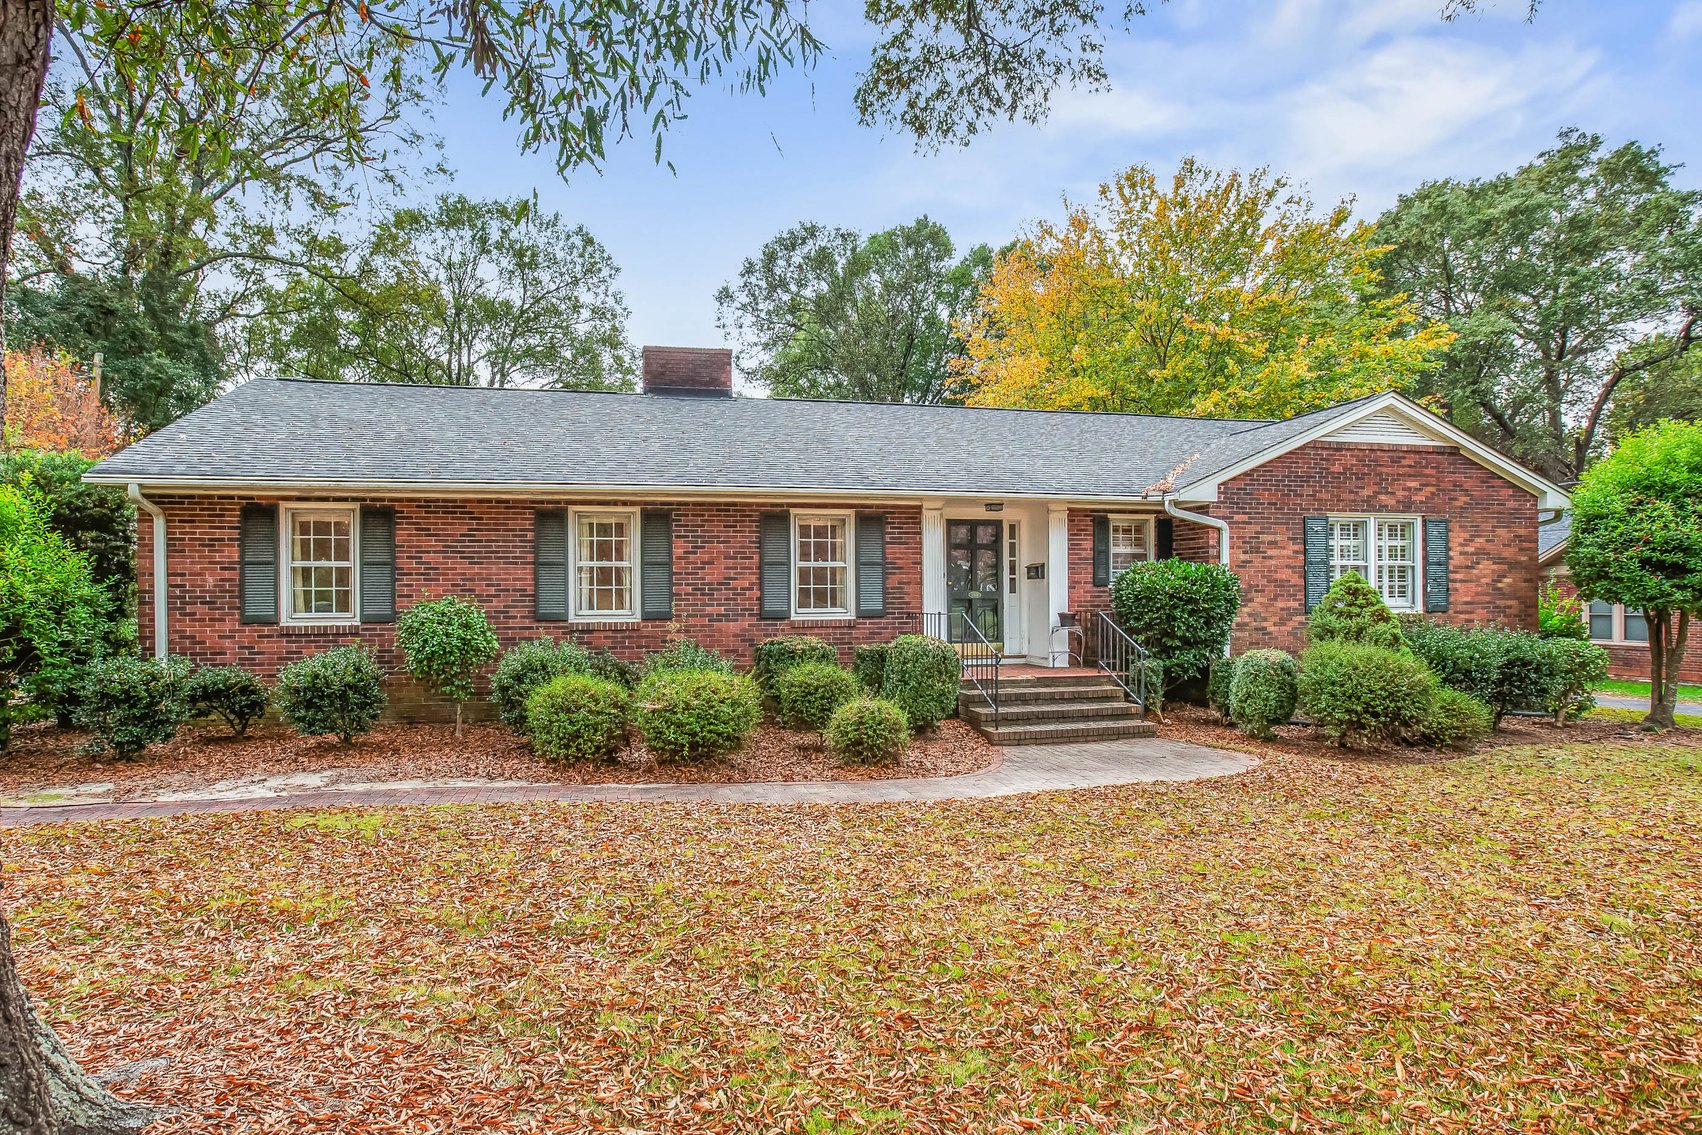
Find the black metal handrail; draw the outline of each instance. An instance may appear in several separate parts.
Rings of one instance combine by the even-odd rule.
[[[947,639],[956,645],[961,659],[963,676],[986,701],[993,714],[993,725],[999,724],[1000,708],[1000,682],[1002,659],[1002,650],[988,639],[968,612],[950,611],[950,628],[954,633]]]
[[[1096,611],[1092,620],[1092,647],[1097,668],[1108,675],[1124,690],[1126,695],[1141,706],[1143,716],[1150,708],[1147,686],[1148,668],[1145,664],[1149,657],[1149,652],[1122,627],[1108,611]]]

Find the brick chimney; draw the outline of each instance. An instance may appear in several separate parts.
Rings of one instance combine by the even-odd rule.
[[[645,394],[708,397],[732,397],[732,353],[729,349],[652,346],[644,346],[642,350],[642,389]]]

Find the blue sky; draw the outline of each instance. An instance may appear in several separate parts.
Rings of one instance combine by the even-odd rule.
[[[810,73],[788,76],[764,98],[702,91],[664,147],[677,172],[654,164],[648,140],[622,145],[600,175],[586,170],[563,182],[545,156],[520,154],[496,104],[459,85],[435,115],[456,189],[474,196],[530,195],[594,232],[620,263],[634,343],[720,345],[712,294],[769,236],[802,219],[872,231],[927,215],[945,224],[960,246],[1007,240],[1032,218],[1059,215],[1063,198],[1084,199],[1115,171],[1139,161],[1167,173],[1188,153],[1220,167],[1266,166],[1304,183],[1320,203],[1351,195],[1361,215],[1372,216],[1423,179],[1490,175],[1529,160],[1567,126],[1663,146],[1684,185],[1702,185],[1702,137],[1693,114],[1702,101],[1702,0],[1545,0],[1534,22],[1523,21],[1524,0],[1503,0],[1487,14],[1443,23],[1438,0],[1171,0],[1113,37],[1106,52],[1112,90],[1097,94],[1063,91],[1043,127],[1000,125],[965,148],[920,155],[902,135],[858,127],[850,98],[870,42],[853,0],[816,0],[810,12],[831,53]]]

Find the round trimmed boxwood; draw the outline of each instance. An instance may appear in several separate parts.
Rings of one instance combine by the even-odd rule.
[[[663,671],[644,680],[636,691],[633,717],[647,747],[661,761],[682,761],[715,756],[742,747],[762,719],[762,699],[758,687],[748,676],[714,671]]]
[[[191,666],[185,659],[172,657],[163,661],[116,654],[88,663],[78,693],[75,723],[93,732],[98,741],[120,760],[133,759],[151,745],[172,739],[178,726],[190,716],[183,694],[183,686]]]
[[[883,699],[857,698],[839,707],[828,721],[824,734],[830,754],[843,763],[870,764],[886,762],[897,758],[909,744],[911,733],[904,713],[899,707]]]
[[[358,644],[342,645],[291,663],[282,668],[272,698],[285,722],[303,735],[335,734],[347,745],[356,736],[370,731],[377,722],[386,703],[381,673],[372,655]]]
[[[1300,660],[1299,703],[1304,713],[1336,744],[1346,747],[1384,746],[1406,735],[1430,710],[1437,686],[1436,677],[1413,655],[1356,642],[1332,641],[1309,647]]]
[[[527,701],[534,692],[557,676],[573,673],[584,674],[590,671],[591,655],[585,648],[572,641],[558,641],[545,636],[534,640],[523,641],[503,652],[491,677],[489,697],[501,721],[517,734],[525,735],[527,728]]]
[[[1247,735],[1262,738],[1274,736],[1272,726],[1286,723],[1293,715],[1297,704],[1298,670],[1294,659],[1284,651],[1264,649],[1248,651],[1237,659],[1234,665],[1228,700],[1228,715]]]
[[[269,700],[267,691],[258,676],[235,665],[199,666],[186,677],[183,687],[183,698],[192,716],[215,716],[226,722],[235,737],[242,738],[252,723],[264,716]]]
[[[776,682],[776,698],[782,722],[793,728],[823,731],[836,710],[859,695],[858,683],[851,673],[839,666],[823,662],[805,662],[791,667],[781,673]]]
[[[888,646],[882,681],[881,697],[902,709],[912,730],[920,732],[931,729],[954,712],[962,680],[962,662],[957,650],[949,643],[929,636],[913,634],[896,637]]]
[[[753,676],[767,696],[778,696],[777,683],[780,676],[791,667],[805,663],[822,663],[838,665],[838,655],[835,646],[820,637],[807,635],[772,636],[755,646]]]
[[[535,690],[526,701],[526,718],[533,749],[541,755],[562,761],[611,759],[625,746],[632,693],[616,683],[582,674],[567,673],[554,677]]]
[[[1436,748],[1465,747],[1488,736],[1494,728],[1492,712],[1488,706],[1470,695],[1444,685],[1436,688],[1429,710],[1409,729],[1406,739],[1411,743]]]

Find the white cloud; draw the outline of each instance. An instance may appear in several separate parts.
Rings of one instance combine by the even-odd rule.
[[[1702,36],[1702,0],[1688,0],[1676,6],[1668,22],[1667,30],[1670,38],[1682,42]]]

